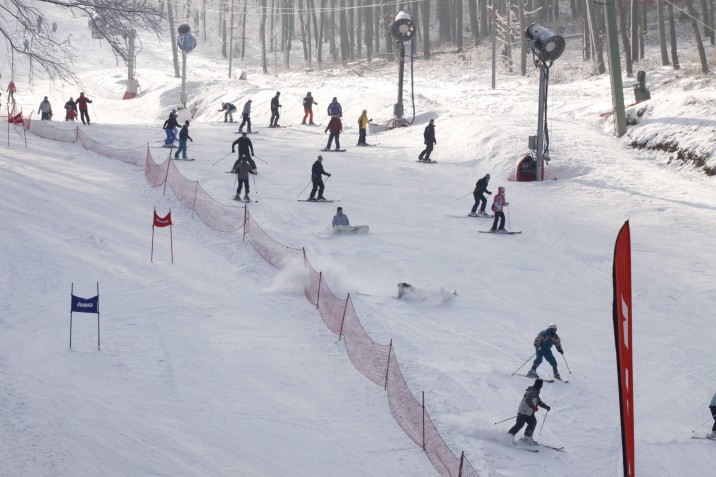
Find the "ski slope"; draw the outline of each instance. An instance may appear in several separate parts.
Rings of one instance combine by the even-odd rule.
[[[255,64],[247,64],[248,82],[226,78],[227,66],[212,44],[189,56],[187,92],[195,111],[188,154],[197,161],[176,163],[184,175],[198,181],[218,201],[233,205],[233,154],[214,165],[231,150],[238,124],[223,124],[220,102],[253,100],[253,142],[260,174],[251,183],[251,213],[271,237],[288,247],[304,247],[337,296],[350,294],[363,324],[375,342],[392,343],[409,386],[417,397],[424,390],[427,410],[451,450],[465,455],[481,476],[621,476],[621,445],[612,324],[612,253],[617,231],[629,219],[632,234],[636,441],[636,472],[654,476],[711,475],[714,463],[713,442],[690,440],[691,431],[708,417],[708,402],[714,391],[714,325],[708,311],[716,298],[716,257],[713,253],[716,200],[713,179],[659,153],[632,149],[628,143],[655,135],[697,145],[713,156],[715,99],[712,76],[691,78],[661,68],[653,72],[651,108],[627,138],[617,139],[599,113],[610,109],[608,77],[584,78],[565,67],[550,88],[551,157],[544,183],[516,183],[511,180],[516,159],[536,127],[537,76],[500,75],[497,89],[491,89],[488,67],[457,67],[447,58],[415,65],[416,117],[413,127],[389,131],[371,129],[368,148],[357,148],[357,119],[364,108],[376,124],[385,124],[395,101],[395,65],[327,70],[261,75]],[[303,296],[302,270],[273,270],[238,233],[214,233],[170,194],[148,187],[142,169],[98,156],[74,144],[57,143],[28,134],[28,148],[13,129],[0,157],[1,239],[5,249],[0,277],[0,475],[238,475],[353,476],[436,475],[434,467],[392,418],[385,392],[354,370],[344,349]],[[172,77],[167,46],[145,41],[139,60],[140,97],[122,102],[125,73],[99,43],[91,41],[83,20],[61,18],[60,29],[73,28],[82,61],[76,69],[91,100],[92,125],[82,131],[106,145],[119,148],[147,146],[158,163],[165,157],[161,124],[179,97],[180,81]],[[509,447],[506,432],[514,421],[492,424],[514,415],[528,379],[510,375],[530,356],[536,333],[556,321],[571,374],[559,356],[560,371],[571,383],[546,384],[541,396],[552,408],[537,440],[566,449],[533,454]],[[480,234],[492,220],[460,218],[471,209],[473,183],[487,172],[492,175],[489,190],[507,187],[509,228],[523,233],[511,236]],[[18,64],[18,100],[27,112],[48,94],[58,120],[62,104],[81,90],[34,79],[32,89]],[[79,296],[92,296],[100,285],[102,349],[97,352],[95,315],[74,315],[72,352],[68,350],[70,285]],[[325,108],[335,95],[344,107],[343,153],[320,153],[327,139]],[[328,172],[325,195],[338,203],[305,203],[311,166],[319,153]],[[398,281],[433,291],[458,291],[452,300],[397,301]],[[150,259],[152,209],[173,212],[174,263],[170,264],[168,231],[156,230],[153,264]],[[339,204],[354,225],[370,224],[370,234],[330,234],[330,220]],[[435,164],[418,164],[423,129],[430,117],[436,120]],[[302,99],[309,90],[317,100],[316,127],[302,126]],[[268,129],[268,100],[281,90],[282,129]],[[53,120],[58,129],[77,126]]]

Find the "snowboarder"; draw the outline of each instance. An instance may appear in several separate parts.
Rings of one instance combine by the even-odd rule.
[[[179,146],[174,156],[174,159],[179,159],[179,153],[182,152],[182,159],[187,160],[189,159],[187,153],[187,139],[193,142],[193,139],[189,135],[188,129],[189,127],[190,121],[186,120],[179,133]]]
[[[243,128],[246,123],[247,129],[250,134],[251,132],[251,123],[250,116],[252,100],[249,99],[245,104],[242,111],[242,122],[239,128],[239,132],[243,132]]]
[[[327,108],[327,112],[328,116],[332,116],[337,115],[342,118],[342,107],[338,101],[336,97],[334,97],[331,102]]]
[[[52,114],[52,108],[47,96],[45,96],[43,100],[40,104],[38,110],[38,114],[42,113],[41,114],[41,120],[45,121],[46,120],[51,120]]]
[[[716,439],[716,393],[715,393],[710,402],[709,406],[710,412],[714,420],[714,424],[713,425],[711,434],[708,436],[712,439]]]
[[[430,155],[433,149],[434,144],[436,144],[435,133],[434,119],[430,119],[429,123],[426,127],[424,131],[424,143],[427,147],[419,154],[419,161],[430,162]]]
[[[178,126],[177,117],[177,113],[176,109],[172,109],[167,120],[164,122],[163,129],[165,130],[166,136],[165,142],[163,147],[172,147],[176,138],[176,129]]]
[[[360,146],[367,146],[366,137],[367,125],[372,122],[372,119],[368,119],[367,114],[367,110],[363,110],[362,115],[358,119],[359,133],[359,137],[357,145]]]
[[[494,213],[494,219],[493,224],[491,230],[493,232],[500,232],[504,231],[505,219],[505,215],[503,211],[503,207],[510,205],[506,202],[505,195],[505,187],[498,187],[498,194],[494,197],[493,201],[492,210]],[[499,228],[498,225],[498,220],[499,222]]]
[[[273,128],[281,126],[277,122],[280,117],[279,108],[283,107],[279,102],[280,92],[277,92],[275,96],[271,100],[271,116],[270,123],[269,127]]]
[[[14,95],[16,91],[16,87],[13,80],[11,78],[11,80],[8,84],[6,91],[8,94],[8,100],[7,98],[8,104],[12,101],[13,103],[15,102]]]
[[[337,211],[333,218],[332,223],[332,227],[341,226],[350,226],[349,220],[347,215],[343,214],[343,210],[342,207],[337,207]]]
[[[222,109],[218,110],[219,112],[224,111],[225,111],[224,120],[224,122],[229,122],[233,123],[234,122],[233,118],[233,114],[237,111],[237,108],[231,103],[222,103]]]
[[[490,179],[490,175],[486,174],[483,178],[478,180],[473,194],[475,202],[469,215],[472,216],[482,215],[486,215],[485,210],[487,200],[484,194],[486,193],[490,195],[493,193],[489,191],[488,192],[487,187]],[[476,213],[478,206],[480,207],[479,213]]]
[[[527,427],[524,432],[523,441],[529,444],[535,443],[532,437],[537,421],[535,414],[540,406],[548,411],[552,408],[541,400],[539,395],[544,382],[540,379],[536,379],[533,385],[527,388],[518,408],[517,419],[515,425],[508,431],[513,437],[519,432],[526,423]]]
[[[313,119],[313,115],[312,106],[317,104],[312,96],[311,92],[308,92],[306,96],[303,100],[303,105],[305,113],[301,124],[306,124],[306,119],[308,116],[310,125],[314,125]]]
[[[87,103],[92,103],[92,100],[88,99],[84,94],[84,92],[81,92],[79,97],[77,101],[77,104],[79,108],[81,120],[82,120],[83,124],[90,125],[90,119],[89,119]],[[86,123],[84,122],[86,118]]]
[[[250,164],[249,164],[246,156],[242,156],[237,162],[232,170],[232,172],[237,174],[238,186],[234,200],[240,200],[241,196],[242,186],[245,186],[245,190],[244,201],[250,201],[249,194],[250,191],[249,186],[249,174],[254,174],[254,172]]]
[[[551,348],[553,344],[559,353],[563,354],[560,338],[557,334],[557,324],[551,323],[548,328],[540,332],[534,340],[534,346],[536,350],[536,358],[530,370],[527,374],[527,377],[535,378],[539,378],[536,370],[543,360],[543,357],[552,366],[554,378],[562,380],[558,370],[556,359],[552,353]]]
[[[339,143],[340,134],[342,131],[342,123],[338,115],[333,115],[326,128],[324,132],[328,132],[330,129],[330,133],[327,145],[325,149],[326,151],[330,150],[334,137],[335,139],[336,151],[340,150],[340,141]]]
[[[68,102],[65,103],[64,107],[66,111],[66,115],[65,119],[66,121],[70,120],[74,121],[76,119],[77,113],[77,107],[75,102],[71,96],[68,101]]]
[[[311,178],[313,186],[308,201],[323,200],[327,200],[323,197],[323,193],[325,186],[322,179],[323,174],[329,177],[332,175],[324,171],[322,164],[323,158],[319,155],[316,161],[312,167],[312,173]],[[314,199],[316,192],[318,190],[318,197]]]
[[[236,152],[235,151],[235,147],[237,144],[239,149],[238,154],[239,156],[235,165],[235,167],[242,158],[246,158],[250,165],[252,170],[252,174],[256,174],[256,166],[255,161],[250,157],[254,155],[253,145],[251,141],[248,137],[246,132],[243,132],[241,137],[232,143],[232,153]]]

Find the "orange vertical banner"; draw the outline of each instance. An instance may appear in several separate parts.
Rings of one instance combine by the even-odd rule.
[[[613,319],[619,387],[624,477],[635,477],[634,422],[634,412],[632,326],[632,299],[630,231],[629,222],[626,221],[618,235],[615,245],[613,268]]]

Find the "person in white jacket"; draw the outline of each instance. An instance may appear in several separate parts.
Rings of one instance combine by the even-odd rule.
[[[40,104],[38,109],[38,113],[41,113],[41,120],[51,120],[52,112],[52,108],[47,96],[45,96],[43,100]]]
[[[343,210],[342,207],[338,207],[337,209],[336,216],[335,214],[332,221],[332,225],[333,227],[342,226],[350,226],[349,220],[347,216],[348,215],[343,214]]]
[[[527,425],[522,440],[530,445],[534,443],[532,436],[537,423],[535,414],[538,410],[538,406],[550,411],[550,406],[541,401],[539,394],[544,382],[540,379],[536,379],[533,385],[527,388],[518,408],[517,419],[515,425],[508,431],[513,437],[519,432],[526,423]]]

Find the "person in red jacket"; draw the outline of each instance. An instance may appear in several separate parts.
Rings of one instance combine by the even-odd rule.
[[[327,145],[324,150],[330,150],[333,140],[335,137],[336,151],[340,150],[339,136],[342,131],[342,123],[338,115],[333,115],[326,128],[324,132],[328,132],[330,129],[330,133]]]
[[[14,103],[15,102],[14,95],[16,91],[16,87],[12,78],[8,85],[6,92],[8,93],[8,103],[12,102]]]
[[[79,108],[81,119],[83,124],[90,125],[90,121],[88,113],[87,103],[92,103],[92,100],[88,99],[84,94],[84,92],[81,92],[79,97],[76,102]]]

